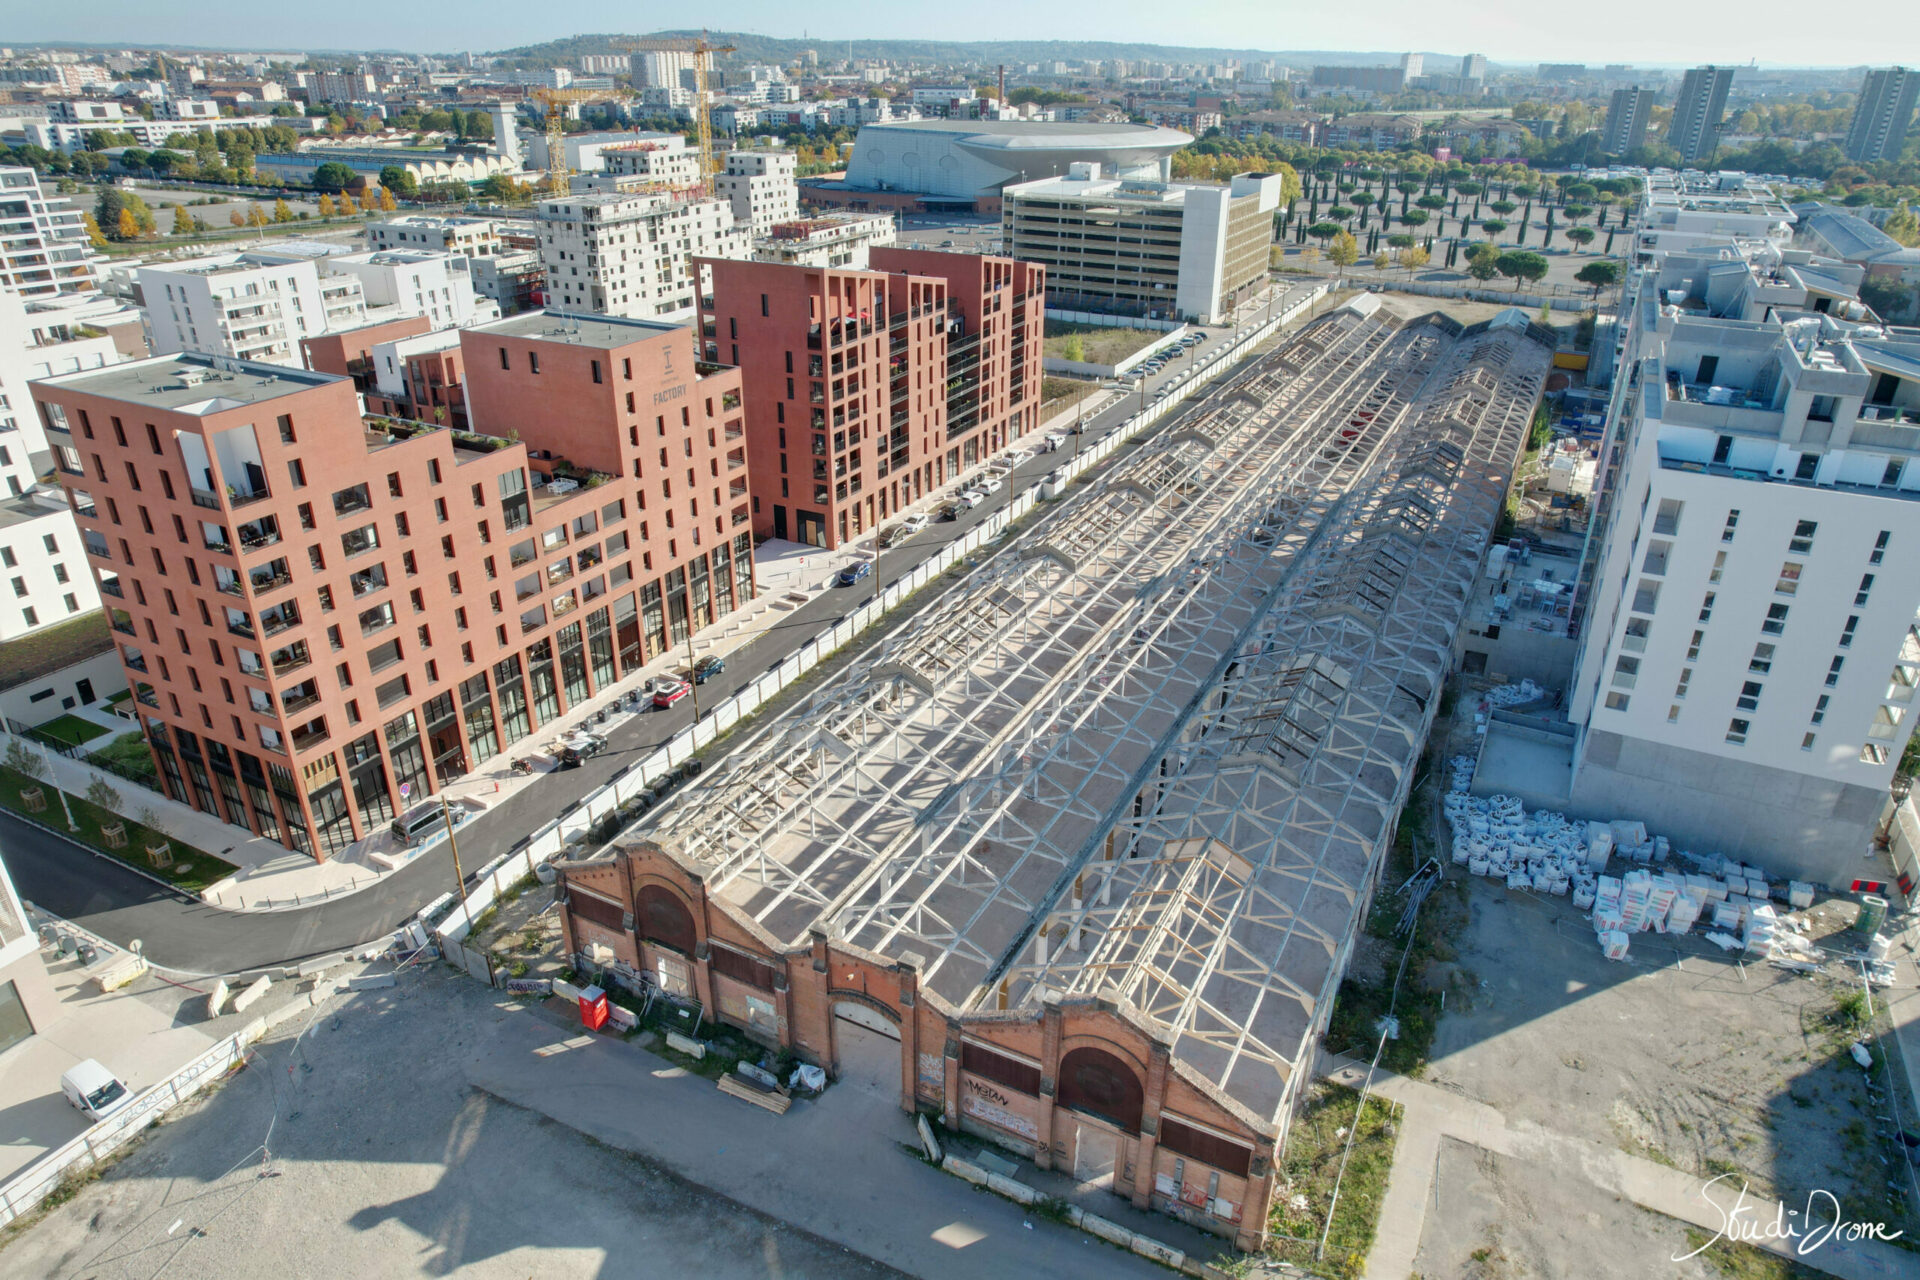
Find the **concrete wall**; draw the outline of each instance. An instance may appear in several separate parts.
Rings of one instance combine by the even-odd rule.
[[[82,691],[77,687],[80,680],[90,681],[94,702],[99,703],[128,687],[117,649],[109,649],[38,678],[24,681],[0,693],[0,717],[31,725],[53,718],[67,708],[67,700],[71,698],[76,706],[82,701]],[[127,730],[137,729],[137,724],[128,721]]]
[[[1756,862],[1776,878],[1789,877],[1845,888],[1855,877],[1884,878],[1884,864],[1868,858],[1884,798],[1882,791],[1590,729],[1575,768],[1570,809],[1575,816],[1593,819],[1637,819],[1681,848],[1698,853],[1719,852]]]

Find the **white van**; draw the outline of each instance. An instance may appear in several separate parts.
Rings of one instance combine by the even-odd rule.
[[[69,1069],[61,1078],[62,1091],[70,1102],[92,1121],[104,1120],[128,1106],[134,1098],[133,1091],[98,1061],[89,1059]]]

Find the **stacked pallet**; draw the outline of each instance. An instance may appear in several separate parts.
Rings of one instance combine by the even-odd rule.
[[[784,1088],[777,1087],[769,1088],[741,1076],[730,1073],[720,1077],[718,1086],[720,1091],[768,1110],[778,1115],[784,1115],[791,1105],[791,1097]]]

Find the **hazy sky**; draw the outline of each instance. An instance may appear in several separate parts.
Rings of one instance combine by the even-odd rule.
[[[1041,0],[843,1],[818,8],[768,0],[735,0],[723,7],[645,6],[559,12],[518,0],[459,0],[455,4],[353,0],[294,6],[255,0],[198,0],[182,5],[150,0],[91,0],[63,5],[42,0],[3,0],[0,4],[0,41],[83,40],[191,44],[198,40],[229,48],[393,48],[428,51],[492,50],[557,38],[588,29],[657,30],[710,22],[713,27],[816,40],[824,48],[852,37],[1099,40],[1282,50],[1424,50],[1448,53],[1482,52],[1496,61],[1679,64],[1714,62],[1841,66],[1920,62],[1920,19],[1911,0],[1861,0],[1833,11],[1784,0],[1591,0],[1582,4],[1521,0],[1365,0],[1361,3],[1289,0],[1096,0],[1092,3],[1051,3]]]

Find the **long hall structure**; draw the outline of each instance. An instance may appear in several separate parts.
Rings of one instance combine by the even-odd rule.
[[[874,1027],[899,1043],[900,1104],[1253,1248],[1263,1240],[1276,1160],[1432,722],[1458,625],[1545,375],[1551,347],[1518,311],[1467,329],[1438,314],[1406,322],[1370,296],[1323,318],[1254,363],[937,599],[919,619],[736,750],[723,767],[598,854],[561,864],[568,945],[582,963],[688,1001],[764,1040],[839,1069],[848,1039]]]

